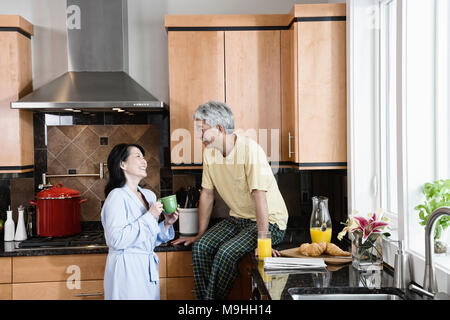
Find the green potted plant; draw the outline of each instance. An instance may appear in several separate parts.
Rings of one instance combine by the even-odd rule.
[[[417,205],[414,209],[419,211],[420,225],[425,226],[431,213],[439,207],[450,206],[450,179],[441,179],[439,180],[425,183],[422,189],[423,194],[425,195],[425,199],[424,203]],[[442,236],[442,232],[450,226],[450,217],[444,216],[435,223],[434,238],[434,253],[445,253],[447,249],[447,245],[443,242],[439,240]]]

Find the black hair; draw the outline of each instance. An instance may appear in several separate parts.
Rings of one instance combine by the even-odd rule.
[[[134,144],[130,144],[122,143],[114,146],[109,155],[107,161],[107,166],[109,174],[109,180],[104,190],[105,195],[105,199],[111,191],[116,188],[122,187],[126,183],[126,179],[124,174],[120,166],[121,162],[126,160],[129,155],[129,147],[136,147],[145,155],[144,149],[140,145]]]

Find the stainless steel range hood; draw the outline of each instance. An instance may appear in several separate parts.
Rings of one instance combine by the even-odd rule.
[[[11,102],[11,109],[30,109],[36,111],[118,111],[122,110],[137,111],[167,111],[167,105],[153,96],[128,75],[128,45],[127,0],[67,0],[67,32],[68,72],[34,91],[16,102]]]
[[[38,111],[51,111],[60,110],[70,111],[72,110],[101,111],[110,110],[118,108],[134,111],[157,111],[165,106],[163,102],[158,100],[148,92],[128,75],[124,72],[67,72],[51,82],[45,85],[16,102],[11,102],[11,108],[24,109],[32,109]]]

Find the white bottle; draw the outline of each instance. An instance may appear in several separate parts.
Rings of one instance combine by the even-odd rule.
[[[18,209],[18,219],[17,228],[15,234],[14,240],[17,241],[22,241],[27,239],[27,235],[26,230],[24,218],[24,208],[21,204]]]
[[[12,217],[12,210],[11,212],[10,207],[9,205],[7,212],[7,219],[5,223],[4,224],[4,241],[13,241],[14,239],[15,228],[15,224]]]

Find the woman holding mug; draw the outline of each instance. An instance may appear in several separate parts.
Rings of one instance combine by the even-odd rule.
[[[163,209],[163,205],[157,201],[156,196],[152,191],[142,188],[138,185],[142,179],[146,177],[147,162],[144,158],[144,151],[142,147],[136,144],[118,144],[112,150],[108,157],[107,163],[109,174],[109,180],[105,190],[106,199],[102,208],[101,215],[102,224],[104,229],[106,242],[109,248],[104,277],[104,283],[105,299],[147,299],[158,300],[160,295],[158,265],[159,261],[158,257],[153,251],[155,247],[174,238],[173,224],[178,218],[178,210],[170,215],[165,215],[165,219],[158,224],[158,219]]]

